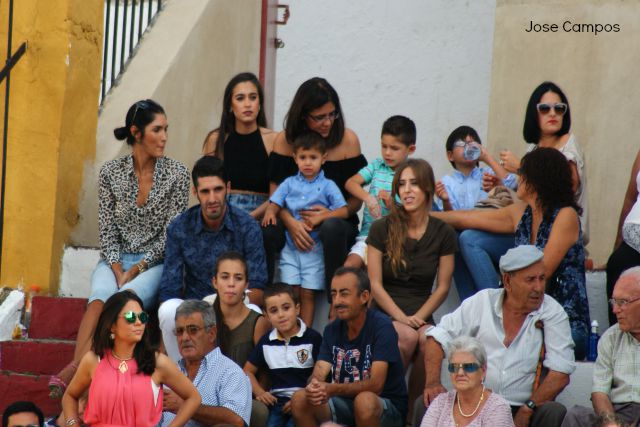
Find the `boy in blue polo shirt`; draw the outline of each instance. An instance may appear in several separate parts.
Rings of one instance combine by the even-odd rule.
[[[244,370],[250,378],[255,399],[271,407],[267,427],[293,427],[290,400],[294,392],[304,387],[313,370],[319,351],[322,339],[321,335],[311,328],[307,328],[304,322],[298,318],[300,306],[296,301],[292,288],[284,283],[275,283],[265,289],[264,296],[265,312],[274,329],[262,337],[245,363]],[[272,388],[266,392],[255,377],[259,370],[268,373]]]
[[[289,232],[286,233],[286,244],[281,252],[279,264],[281,281],[295,287],[294,292],[299,293],[301,309],[300,317],[308,326],[313,324],[315,292],[325,289],[323,250],[315,228],[328,218],[334,217],[346,219],[348,215],[347,204],[336,183],[326,177],[321,169],[326,159],[326,147],[324,139],[316,132],[307,132],[294,139],[293,146],[294,159],[299,169],[299,173],[284,180],[270,198],[270,203],[265,213],[262,224],[264,226],[276,224],[276,216],[281,208],[286,208],[315,241],[310,251],[302,251],[297,248]],[[310,211],[314,211],[314,215],[304,215]]]

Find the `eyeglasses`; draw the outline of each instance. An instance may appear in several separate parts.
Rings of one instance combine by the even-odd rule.
[[[616,306],[621,309],[630,304],[636,301],[640,300],[640,296],[632,299],[618,299],[612,298],[608,300],[612,308]]]
[[[565,114],[568,109],[568,105],[565,103],[557,103],[553,104],[543,103],[537,103],[537,109],[541,114],[545,115],[549,113],[552,108],[553,108],[556,114],[561,116]]]
[[[448,371],[453,374],[458,372],[461,367],[465,373],[472,373],[476,372],[480,369],[480,365],[477,363],[449,363],[448,366]]]
[[[178,337],[182,336],[185,331],[186,331],[189,336],[193,336],[197,334],[200,330],[205,329],[206,327],[194,325],[188,325],[185,327],[178,327],[173,330],[174,336]]]
[[[142,312],[136,314],[136,313],[132,311],[127,311],[129,312],[124,313],[122,317],[124,318],[127,323],[134,324],[137,318],[142,324],[146,324],[149,320],[149,316],[146,312],[142,311]]]
[[[341,115],[336,111],[335,110],[327,114],[319,115],[309,115],[308,117],[312,119],[315,123],[321,123],[327,120],[333,121],[339,117]]]
[[[36,424],[29,424],[25,425],[12,425],[12,427],[41,427],[40,425]]]
[[[151,107],[150,103],[146,101],[143,100],[141,101],[136,102],[135,106],[136,106],[131,122],[132,126],[135,122],[135,118],[139,109],[145,110]]]
[[[468,144],[479,144],[475,141],[468,141],[458,140],[454,142],[453,147],[459,147],[463,148]]]

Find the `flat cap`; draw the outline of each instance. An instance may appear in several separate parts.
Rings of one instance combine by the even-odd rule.
[[[507,251],[500,259],[499,264],[500,271],[503,273],[516,271],[529,266],[539,261],[543,258],[543,252],[534,245],[520,245]]]

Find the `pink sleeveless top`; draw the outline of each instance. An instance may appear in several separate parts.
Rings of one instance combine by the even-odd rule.
[[[119,426],[142,427],[148,427],[156,425],[161,418],[163,397],[162,388],[154,384],[151,376],[137,372],[137,364],[135,359],[127,360],[128,370],[122,374],[118,369],[120,362],[112,356],[110,351],[106,351],[105,357],[100,360],[93,376],[90,387],[87,405],[84,414],[85,423],[94,427],[98,426],[111,427]]]

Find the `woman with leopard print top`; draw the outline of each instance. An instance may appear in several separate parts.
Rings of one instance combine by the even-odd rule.
[[[117,140],[125,140],[132,148],[131,154],[105,163],[100,170],[99,181],[99,226],[101,247],[100,260],[92,275],[91,290],[88,306],[79,328],[73,361],[58,374],[50,379],[49,386],[52,398],[59,398],[75,372],[78,362],[89,349],[97,321],[105,301],[116,292],[127,290],[136,293],[144,303],[144,308],[148,310],[156,305],[159,282],[162,274],[166,228],[172,219],[186,209],[188,203],[189,173],[186,167],[179,162],[163,156],[167,140],[167,119],[163,108],[152,100],[148,99],[137,102],[129,108],[124,127],[113,130]]]

